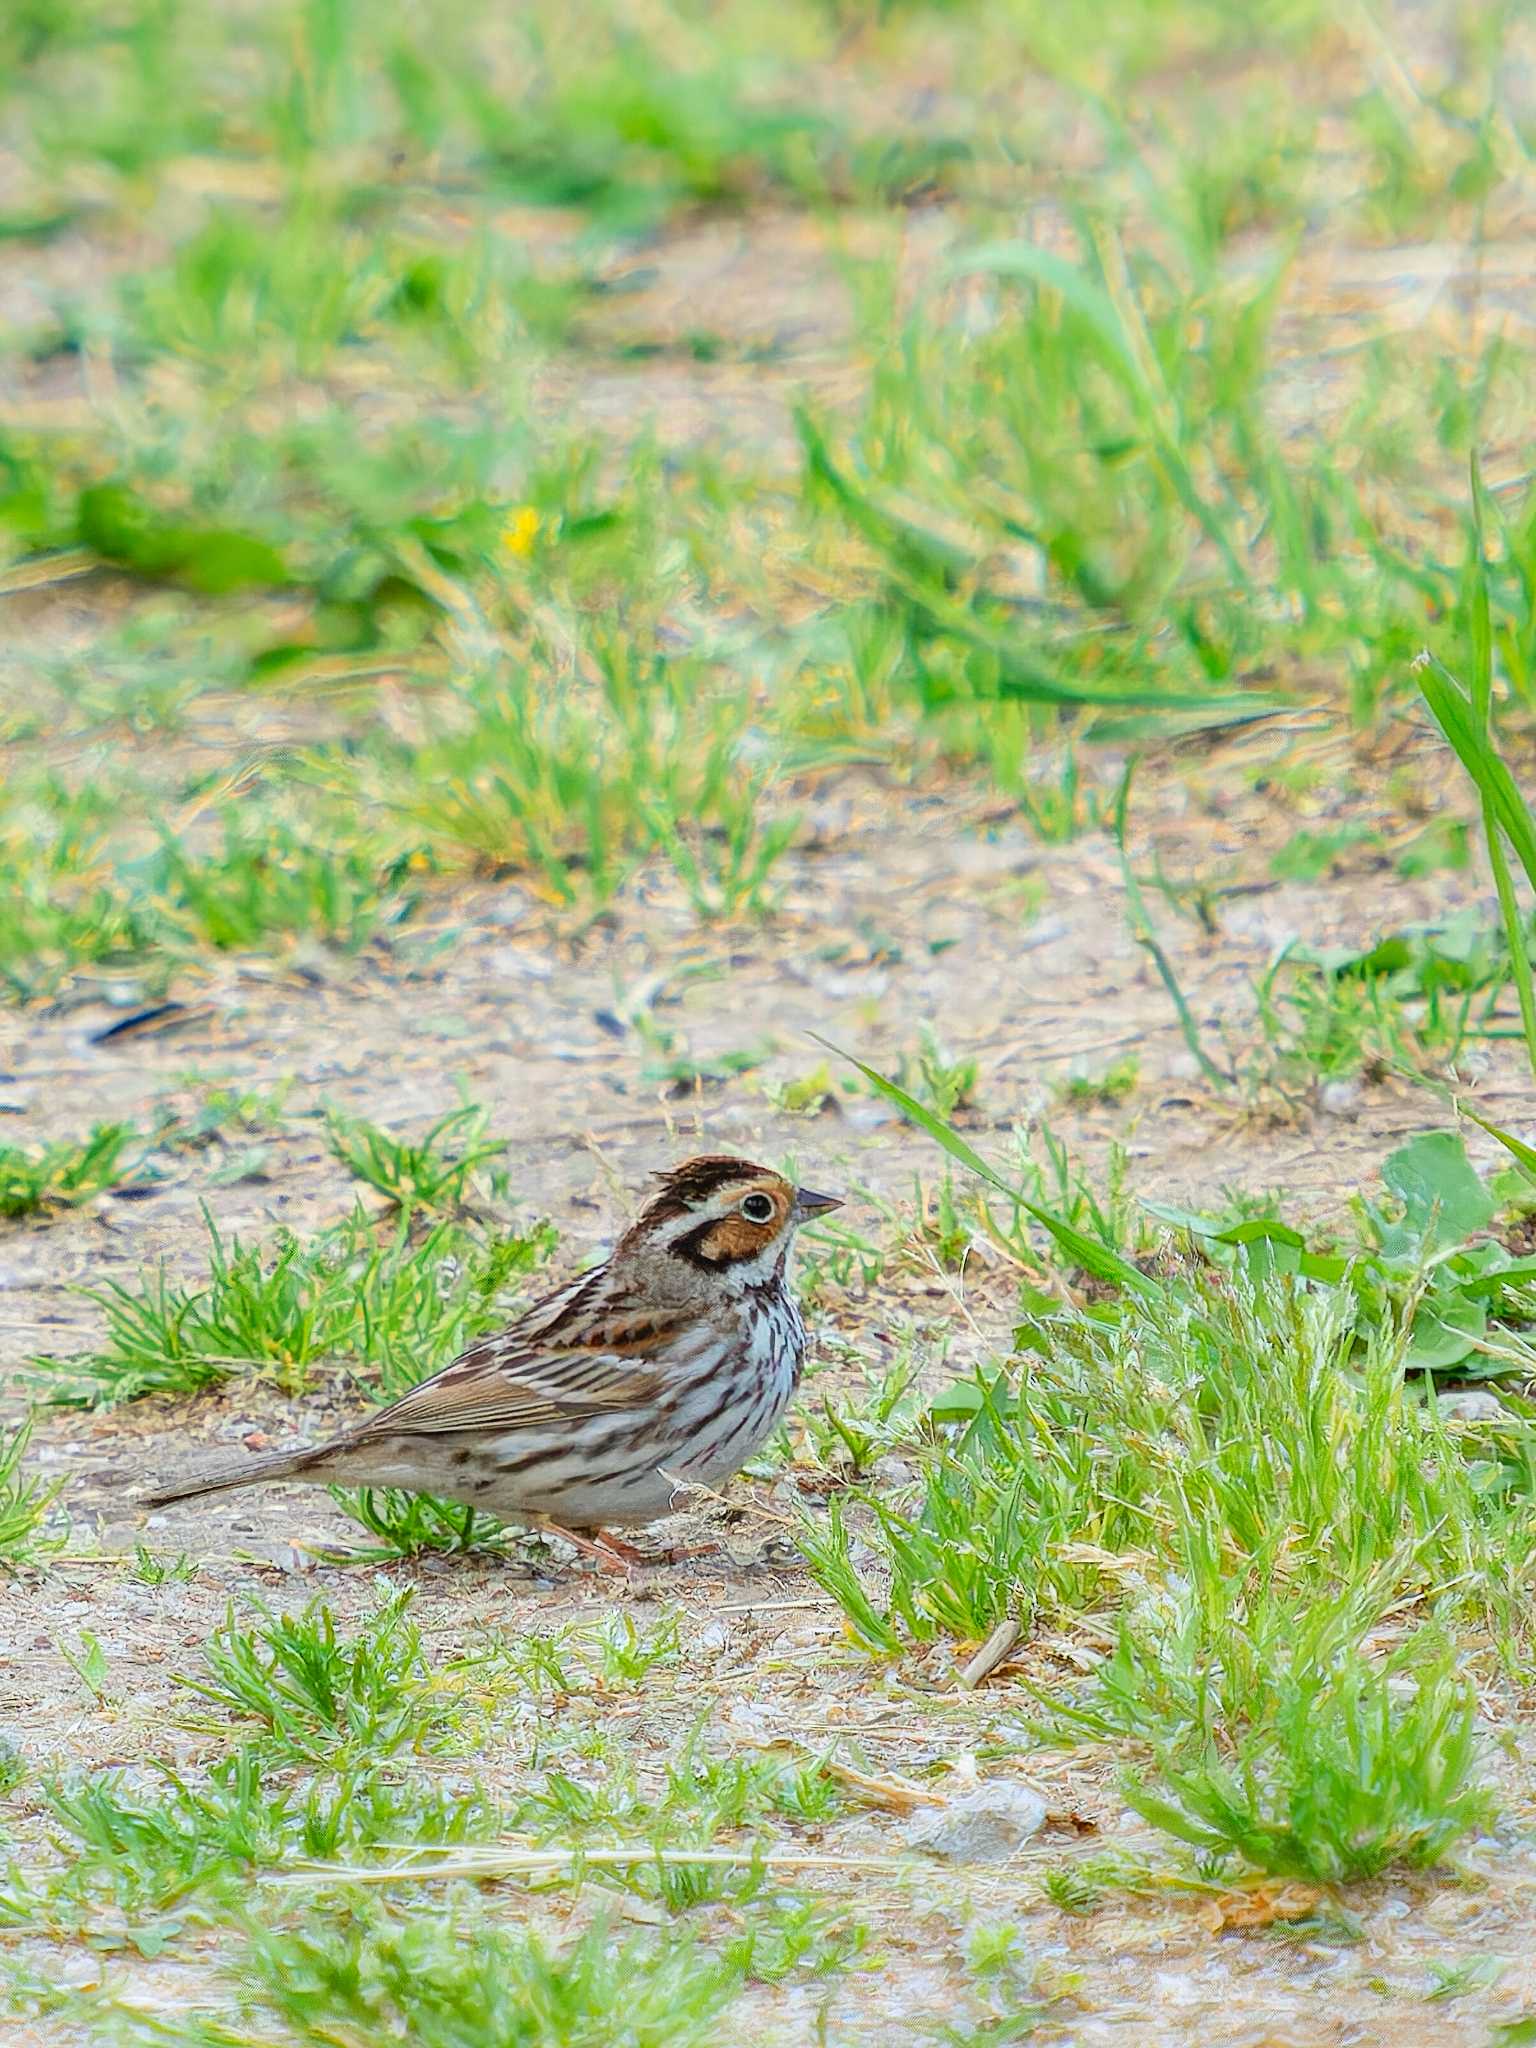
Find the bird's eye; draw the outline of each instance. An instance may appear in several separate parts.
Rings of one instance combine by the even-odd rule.
[[[766,1223],[772,1220],[774,1213],[774,1206],[770,1197],[762,1193],[750,1193],[740,1203],[741,1214],[748,1220],[755,1223]]]

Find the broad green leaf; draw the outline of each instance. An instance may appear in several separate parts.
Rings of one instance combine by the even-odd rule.
[[[973,1381],[955,1381],[938,1392],[929,1404],[929,1414],[939,1421],[968,1420],[980,1413],[985,1403],[985,1397],[980,1387]]]
[[[1250,1218],[1233,1225],[1223,1225],[1195,1213],[1144,1200],[1143,1206],[1149,1213],[1210,1243],[1228,1246],[1241,1252],[1248,1270],[1260,1278],[1274,1272],[1300,1272],[1308,1255],[1303,1234],[1275,1217]]]
[[[1276,1273],[1294,1273],[1300,1270],[1305,1244],[1301,1234],[1273,1217],[1247,1220],[1215,1234],[1214,1241],[1237,1248],[1250,1275],[1261,1281]]]
[[[1468,1161],[1461,1137],[1456,1132],[1427,1132],[1389,1155],[1382,1168],[1382,1183],[1405,1204],[1405,1223],[1417,1236],[1432,1231],[1432,1242],[1438,1249],[1461,1243],[1491,1222],[1498,1206]]]
[[[1303,1252],[1298,1261],[1298,1271],[1303,1277],[1318,1280],[1330,1285],[1340,1285],[1351,1273],[1365,1271],[1371,1262],[1360,1258],[1351,1259],[1342,1255]]]
[[[1491,1297],[1513,1287],[1536,1287],[1536,1256],[1489,1265],[1488,1269],[1459,1280],[1459,1290],[1468,1296]],[[1491,1246],[1491,1251],[1499,1252],[1501,1247]]]
[[[1405,1368],[1412,1371],[1442,1371],[1461,1364],[1476,1352],[1472,1341],[1486,1334],[1487,1304],[1455,1288],[1442,1297],[1427,1296],[1415,1315],[1404,1357]]]
[[[282,556],[266,542],[249,534],[214,526],[200,526],[167,518],[121,484],[105,483],[81,491],[75,511],[79,542],[113,565],[150,579],[177,582],[212,596],[246,588],[281,586],[290,580]]]
[[[1275,1217],[1249,1219],[1237,1224],[1211,1233],[1220,1242],[1235,1245],[1244,1245],[1259,1241],[1283,1245],[1300,1250],[1305,1249],[1305,1240],[1301,1233]]]

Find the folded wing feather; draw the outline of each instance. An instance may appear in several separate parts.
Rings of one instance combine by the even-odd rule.
[[[657,1367],[653,1354],[674,1333],[672,1325],[661,1329],[651,1318],[643,1339],[578,1349],[515,1349],[503,1338],[490,1338],[365,1422],[356,1435],[457,1431],[469,1428],[535,1429],[566,1422],[578,1414],[654,1404],[665,1390],[665,1376]]]

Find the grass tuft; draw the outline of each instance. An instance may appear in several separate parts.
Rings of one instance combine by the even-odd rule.
[[[54,1504],[63,1482],[43,1485],[28,1476],[23,1467],[32,1432],[31,1421],[25,1421],[0,1434],[0,1566],[16,1566],[35,1562],[64,1544],[65,1530],[50,1528]]]
[[[338,1925],[316,1915],[294,1929],[257,1934],[243,1962],[241,1977],[272,2020],[312,2039],[408,2039],[424,2048],[451,2048],[490,2037],[520,2048],[703,2048],[743,1980],[743,1971],[674,1929],[621,1940],[600,1923],[560,1949],[531,1932],[500,1925],[452,1897],[446,1911],[428,1916],[365,1912]]]
[[[53,1209],[77,1205],[122,1184],[127,1176],[123,1158],[140,1136],[131,1126],[109,1123],[96,1125],[87,1139],[76,1141],[60,1140],[37,1147],[0,1146],[0,1217],[16,1218]]]
[[[372,1373],[376,1393],[391,1398],[425,1376],[505,1315],[498,1298],[510,1282],[534,1269],[554,1246],[550,1226],[485,1238],[456,1223],[442,1222],[414,1241],[408,1215],[382,1244],[370,1219],[360,1212],[307,1240],[282,1230],[262,1244],[225,1240],[209,1220],[210,1273],[204,1286],[175,1287],[163,1269],[131,1285],[119,1282],[84,1292],[104,1312],[105,1343],[82,1357],[34,1361],[65,1398],[93,1403],[120,1402],[152,1393],[195,1393],[247,1370],[268,1374],[291,1393],[303,1389],[323,1366],[345,1362]]]
[[[390,1203],[408,1215],[418,1209],[452,1213],[463,1206],[478,1167],[504,1153],[510,1140],[486,1140],[487,1112],[472,1103],[441,1117],[415,1142],[398,1139],[367,1120],[329,1111],[326,1121],[328,1149],[358,1178],[385,1195]]]
[[[397,1557],[460,1553],[476,1548],[500,1548],[504,1539],[504,1525],[495,1517],[463,1504],[388,1488],[329,1488],[332,1499],[373,1541],[372,1545],[354,1545],[339,1555],[348,1563],[374,1563]]]
[[[331,1609],[316,1599],[296,1615],[281,1615],[259,1606],[254,1626],[242,1627],[232,1607],[203,1649],[204,1673],[181,1678],[186,1688],[236,1719],[260,1723],[271,1753],[280,1760],[339,1768],[349,1760],[377,1762],[402,1750],[415,1751],[446,1740],[453,1707],[430,1698],[431,1675],[419,1632],[408,1613],[408,1593],[384,1600],[353,1637],[339,1635]]]
[[[1151,1766],[1122,1777],[1122,1792],[1135,1811],[1206,1858],[1234,1856],[1263,1873],[1330,1884],[1377,1877],[1391,1868],[1432,1866],[1464,1835],[1490,1826],[1498,1807],[1480,1779],[1476,1691],[1448,1643],[1423,1631],[1386,1656],[1366,1644],[1385,1589],[1366,1582],[1332,1597],[1299,1600],[1292,1589],[1266,1582],[1263,1567],[1234,1579],[1216,1548],[1185,1538],[1187,1577],[1122,1615],[1114,1651],[1101,1668],[1091,1703],[1055,1716],[1059,1729],[1147,1745]]]

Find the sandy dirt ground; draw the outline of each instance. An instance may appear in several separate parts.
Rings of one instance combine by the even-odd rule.
[[[1284,1190],[1291,1215],[1336,1218],[1401,1139],[1444,1118],[1422,1091],[1390,1077],[1286,1102],[1268,1085],[1217,1094],[1198,1075],[1151,962],[1127,924],[1115,850],[1097,833],[1061,849],[1041,846],[1006,803],[958,780],[913,786],[860,769],[790,791],[812,828],[783,865],[780,913],[766,928],[701,930],[679,893],[655,882],[574,939],[515,881],[445,894],[418,927],[350,962],[225,958],[183,978],[179,1029],[101,1041],[125,991],[81,982],[59,1006],[0,1014],[0,1116],[28,1140],[76,1133],[100,1117],[145,1124],[204,1084],[289,1093],[253,1178],[212,1186],[196,1154],[144,1199],[105,1198],[65,1217],[0,1226],[0,1359],[13,1409],[27,1397],[27,1361],[88,1347],[101,1317],[78,1292],[164,1262],[174,1280],[201,1276],[207,1212],[225,1234],[312,1229],[344,1215],[355,1192],[322,1141],[322,1102],[413,1131],[470,1095],[506,1138],[523,1215],[554,1219],[563,1273],[608,1242],[646,1172],[699,1148],[794,1160],[809,1179],[849,1190],[848,1221],[889,1247],[894,1230],[877,1206],[921,1203],[943,1164],[931,1145],[866,1094],[809,1117],[782,1114],[764,1090],[819,1066],[818,1032],[888,1071],[926,1023],[981,1072],[966,1135],[999,1158],[1043,1114],[1091,1172],[1123,1141],[1138,1193],[1195,1206],[1230,1188]],[[43,1408],[33,1450],[75,1522],[71,1554],[0,1585],[0,1726],[36,1768],[92,1769],[214,1754],[175,1682],[233,1599],[290,1608],[319,1593],[351,1621],[404,1586],[433,1655],[606,1613],[682,1615],[678,1667],[639,1695],[545,1703],[569,1728],[597,1715],[660,1760],[711,1701],[711,1741],[727,1752],[777,1741],[896,1779],[941,1763],[1030,1784],[1047,1801],[1048,1825],[1002,1873],[930,1861],[857,1879],[879,1969],[750,1999],[740,2034],[772,2043],[922,2040],[956,2011],[964,1928],[1014,1918],[1052,2004],[1039,2039],[1142,2048],[1483,2048],[1491,2025],[1536,2008],[1529,1723],[1514,1694],[1490,1693],[1507,1839],[1473,1849],[1455,1877],[1352,1889],[1352,1939],[1243,1913],[1232,1895],[1123,1898],[1078,1919],[1042,1900],[1040,1872],[1111,1843],[1163,1855],[1122,1804],[1100,1759],[1032,1752],[1016,1672],[966,1695],[939,1661],[887,1671],[848,1648],[840,1615],[795,1562],[782,1521],[800,1500],[796,1472],[742,1487],[717,1555],[649,1568],[630,1585],[537,1552],[358,1567],[320,1559],[347,1531],[325,1495],[283,1488],[143,1515],[133,1488],[264,1436],[319,1433],[357,1402],[340,1379],[296,1400],[242,1377],[215,1394],[100,1413]],[[1242,1064],[1257,1046],[1253,981],[1288,941],[1349,946],[1489,897],[1481,871],[1403,880],[1390,860],[1398,842],[1448,798],[1444,755],[1409,721],[1352,744],[1329,712],[1305,710],[1166,752],[1140,776],[1134,858],[1212,893],[1214,933],[1156,903],[1161,936],[1210,1047]],[[804,232],[767,222],[749,251],[736,228],[702,227],[658,253],[659,290],[690,297],[698,325],[791,349],[794,375],[840,386],[824,267],[802,262]],[[958,1277],[894,1259],[874,1285],[819,1288],[812,1318],[832,1363],[806,1399],[883,1363],[912,1334],[933,1381],[1009,1328],[1011,1277],[981,1245]],[[730,431],[763,444],[783,437],[790,372],[672,362],[551,380],[598,425],[656,413],[664,440]],[[110,593],[82,584],[10,599],[12,675],[31,647],[87,643]],[[1423,316],[1456,310],[1455,266],[1428,253],[1416,274],[1338,271],[1352,319],[1374,292]],[[135,1997],[177,2005],[202,1983],[200,1967],[79,1951],[42,1961],[82,1982],[105,1968]],[[1348,823],[1379,831],[1316,885],[1274,882],[1268,861],[1295,831]],[[647,1077],[656,1055],[626,1021],[639,1005],[699,1062],[760,1050],[751,1075],[672,1088]],[[1512,1047],[1470,1053],[1462,1075],[1485,1115],[1517,1122],[1531,1100]],[[902,1816],[878,1809],[804,1833],[827,1856],[878,1857],[903,1846]],[[1062,1085],[1134,1053],[1140,1081],[1119,1106],[1072,1106]],[[1502,1957],[1497,1985],[1426,2005],[1436,1966]],[[147,1587],[125,1569],[136,1540],[195,1564],[186,1581]],[[518,1784],[529,1746],[510,1728],[505,1750],[474,1759],[490,1789]],[[1047,1685],[1071,1672],[1071,1642],[1033,1642],[1017,1670]],[[98,1702],[62,1652],[90,1631],[110,1674]],[[11,2030],[16,2048],[65,2048],[68,2031],[45,2021]],[[1106,798],[1123,763],[1098,755],[1091,768]],[[16,394],[68,414],[77,392]],[[843,1896],[845,1876],[807,1880]]]
[[[101,1199],[89,1212],[8,1228],[0,1245],[0,1308],[8,1364],[87,1346],[99,1312],[73,1292],[161,1261],[188,1282],[201,1273],[204,1203],[223,1233],[314,1228],[346,1212],[352,1191],[304,1113],[322,1100],[412,1130],[470,1094],[507,1136],[525,1211],[557,1222],[561,1270],[602,1247],[647,1170],[699,1147],[796,1160],[808,1177],[850,1190],[850,1221],[890,1235],[868,1198],[907,1204],[940,1170],[933,1148],[866,1095],[812,1117],[776,1113],[761,1088],[819,1065],[814,1031],[889,1066],[927,1021],[981,1069],[970,1140],[1004,1158],[1016,1129],[1044,1113],[1090,1168],[1121,1138],[1140,1193],[1194,1205],[1226,1187],[1287,1189],[1292,1213],[1329,1217],[1372,1182],[1384,1152],[1427,1122],[1423,1096],[1392,1082],[1337,1091],[1327,1106],[1218,1098],[1196,1075],[1150,964],[1119,914],[1115,856],[1100,838],[1050,851],[965,790],[914,793],[869,783],[808,796],[819,838],[790,861],[782,915],[767,931],[701,933],[662,889],[571,944],[515,885],[443,905],[444,949],[292,970],[234,960],[183,992],[188,1022],[175,1032],[97,1043],[115,1013],[99,1000],[11,1021],[3,1105],[29,1133],[73,1130],[99,1116],[147,1122],[196,1077],[244,1090],[290,1081],[287,1129],[267,1141],[258,1179],[210,1188],[196,1161],[146,1200]],[[320,1591],[342,1617],[365,1613],[383,1587],[414,1586],[417,1617],[434,1651],[459,1649],[479,1632],[549,1629],[574,1616],[681,1608],[683,1671],[672,1685],[616,1707],[588,1699],[573,1712],[615,1712],[659,1754],[685,1730],[702,1691],[719,1704],[715,1736],[727,1746],[777,1740],[895,1774],[978,1754],[1042,1792],[1056,1821],[1003,1875],[951,1869],[870,1884],[881,1972],[852,1975],[831,1994],[825,2039],[855,2042],[948,2009],[955,1992],[933,1957],[959,1925],[1018,1914],[1027,1948],[1067,1989],[1043,2035],[1077,2043],[1478,2043],[1536,1987],[1523,1936],[1534,1869],[1525,1850],[1472,1859],[1461,1883],[1372,1886],[1349,1896],[1360,1938],[1347,1943],[1221,1929],[1209,1899],[1131,1900],[1079,1921],[1041,1903],[1038,1869],[1106,1841],[1148,1846],[1095,1759],[1020,1754],[1022,1703],[1005,1675],[972,1699],[930,1672],[915,1689],[846,1648],[840,1615],[790,1560],[777,1519],[795,1502],[795,1475],[745,1491],[718,1558],[654,1567],[628,1588],[580,1566],[458,1558],[387,1567],[326,1567],[314,1554],[345,1535],[326,1496],[291,1488],[179,1507],[146,1519],[130,1498],[136,1484],[266,1437],[319,1432],[356,1403],[341,1383],[296,1401],[242,1378],[216,1394],[95,1414],[45,1409],[35,1445],[40,1471],[62,1476],[82,1558],[6,1586],[0,1715],[36,1764],[102,1768],[201,1744],[179,1732],[174,1680],[233,1598],[294,1605]],[[1143,857],[1231,889],[1214,940],[1181,920],[1164,934],[1198,1019],[1237,1053],[1253,1041],[1251,981],[1289,936],[1347,945],[1480,895],[1477,876],[1410,885],[1363,860],[1346,884],[1270,886],[1266,852],[1296,829],[1295,808],[1263,790],[1217,799],[1313,741],[1306,725],[1259,728],[1234,746],[1171,763],[1142,789]],[[807,1396],[884,1360],[911,1330],[935,1378],[1008,1329],[1008,1276],[980,1250],[960,1278],[914,1268],[819,1299],[815,1318],[840,1362]],[[751,1077],[674,1092],[644,1079],[649,1050],[614,1026],[644,989],[699,1062],[748,1047],[775,1047]],[[1425,2008],[1429,1965],[1472,1948],[1510,1960],[1497,1991]],[[1081,1111],[1059,1101],[1061,1082],[1135,1052],[1142,1072],[1130,1103]],[[900,1845],[900,1821],[875,1815],[826,1831],[828,1852],[866,1856]],[[814,2000],[761,1992],[762,2039],[811,2039]],[[197,1561],[189,1581],[151,1589],[123,1569],[135,1541]],[[1488,1114],[1514,1116],[1527,1100],[1512,1055],[1470,1077]],[[107,1653],[108,1705],[97,1706],[60,1650],[89,1629]],[[1340,759],[1327,816],[1371,817],[1371,765]],[[185,1971],[115,1960],[137,1995],[177,1997]],[[1035,1645],[1027,1662],[1037,1676],[1061,1675],[1060,1646]],[[1529,1803],[1524,1770],[1509,1765],[1513,1811]],[[481,1761],[516,1783],[517,1753]],[[1489,1707],[1524,1736],[1511,1701]]]

